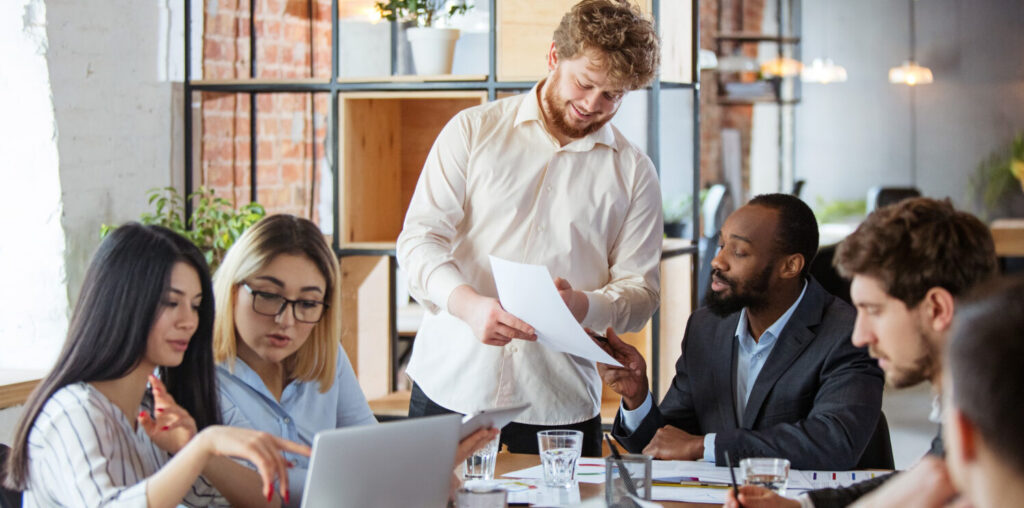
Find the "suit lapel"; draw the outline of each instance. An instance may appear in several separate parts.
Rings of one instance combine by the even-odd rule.
[[[742,428],[752,429],[756,419],[766,398],[778,380],[807,346],[811,343],[815,336],[810,328],[820,323],[828,295],[820,285],[813,278],[808,281],[808,287],[803,299],[782,331],[764,366],[760,372],[751,390],[743,416]]]
[[[738,311],[719,322],[715,332],[711,365],[714,383],[714,393],[718,402],[720,414],[725,415],[725,423],[732,428],[739,427],[736,418],[735,393],[736,345],[735,332],[739,317]]]

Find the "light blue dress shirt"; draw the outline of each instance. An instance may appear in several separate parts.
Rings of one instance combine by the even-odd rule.
[[[750,333],[746,307],[741,311],[735,334],[738,343],[734,407],[738,421],[742,421],[744,412],[749,395],[758,376],[784,328],[804,297],[807,286],[806,280],[802,290],[796,301],[768,328],[756,342]],[[649,392],[644,402],[636,410],[628,410],[619,403],[623,426],[630,432],[636,429],[647,415],[653,403]],[[715,432],[704,435],[704,461],[715,462]]]
[[[218,365],[217,371],[222,417],[225,425],[256,429],[296,442],[312,446],[315,434],[320,431],[349,426],[377,423],[358,384],[349,360],[343,349],[339,347],[334,382],[328,391],[320,393],[320,383],[295,381],[285,387],[279,403],[266,387],[259,375],[241,359],[235,359],[233,373],[224,365]],[[290,505],[299,506],[310,458],[287,453],[285,457],[296,465],[289,469]]]

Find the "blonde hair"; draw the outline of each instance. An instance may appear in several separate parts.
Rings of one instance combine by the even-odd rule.
[[[227,363],[232,372],[237,354],[237,337],[234,313],[239,286],[249,277],[267,265],[279,254],[305,255],[316,265],[326,281],[325,305],[324,315],[311,331],[309,339],[293,354],[284,360],[285,373],[290,379],[319,382],[321,394],[330,389],[334,381],[338,347],[341,335],[341,299],[339,287],[340,273],[337,259],[316,225],[309,220],[285,214],[267,216],[241,235],[227,253],[213,278],[216,308],[213,338],[214,358],[217,363]]]

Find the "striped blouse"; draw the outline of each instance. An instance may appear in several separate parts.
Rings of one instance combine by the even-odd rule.
[[[36,420],[29,435],[29,470],[28,487],[23,496],[23,505],[27,508],[39,506],[88,506],[147,507],[146,489],[147,479],[170,460],[170,455],[155,445],[141,427],[134,429],[125,414],[98,390],[87,383],[78,383],[62,387],[49,398]],[[200,476],[181,504],[189,506],[227,505],[215,488]],[[152,411],[151,399],[147,397],[139,410]]]

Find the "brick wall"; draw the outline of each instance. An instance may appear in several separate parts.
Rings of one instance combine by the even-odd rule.
[[[256,95],[257,200],[271,213],[288,213],[319,220],[317,211],[321,171],[325,170],[325,141],[329,100],[328,94],[276,93]],[[255,5],[256,77],[262,79],[284,79],[313,78],[325,80],[330,78],[331,44],[330,0],[256,0]],[[241,204],[250,201],[250,98],[248,94],[202,93],[198,148],[200,152],[199,183],[214,188],[218,194]],[[206,0],[204,8],[203,58],[202,79],[244,79],[250,76],[249,0]]]
[[[715,70],[701,74],[701,102],[700,106],[701,128],[701,182],[703,186],[724,181],[721,150],[721,129],[732,128],[739,130],[741,140],[743,187],[745,193],[749,185],[751,127],[753,108],[748,105],[721,105],[717,104],[718,86]],[[700,47],[713,50],[717,47],[715,37],[719,31],[719,10],[721,10],[721,30],[727,31],[761,32],[764,13],[765,0],[700,0]],[[740,47],[742,54],[757,58],[757,45],[745,44]],[[724,45],[723,50],[731,51],[732,46]]]

